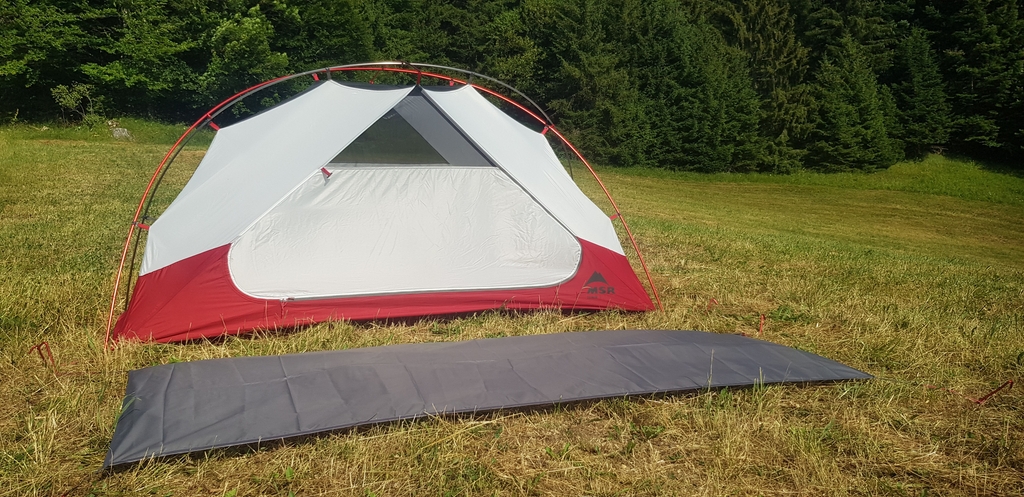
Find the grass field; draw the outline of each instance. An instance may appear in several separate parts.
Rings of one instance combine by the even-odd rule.
[[[638,236],[666,305],[665,313],[567,315],[486,313],[469,318],[400,325],[333,323],[287,333],[184,345],[127,344],[104,353],[102,336],[113,273],[130,216],[148,177],[181,128],[128,121],[135,142],[113,142],[105,133],[70,129],[0,127],[0,494],[21,495],[629,495],[817,494],[836,495],[1019,495],[1024,493],[1024,385],[998,393],[981,407],[937,385],[975,398],[1024,373],[1024,178],[989,171],[977,164],[935,156],[872,175],[712,176],[625,169],[600,171]],[[129,370],[174,361],[595,329],[645,327],[755,334],[761,314],[766,316],[764,339],[825,355],[878,376],[873,381],[810,387],[787,386],[703,392],[692,395],[594,402],[533,411],[415,421],[248,450],[225,450],[140,464],[107,476],[98,472],[113,430]],[[202,156],[206,135],[181,154],[157,201],[167,203]],[[44,340],[53,348],[57,369],[49,368],[28,348]],[[594,182],[580,180],[585,191],[598,199]]]

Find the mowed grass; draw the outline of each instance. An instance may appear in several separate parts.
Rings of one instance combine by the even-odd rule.
[[[287,333],[272,333],[183,345],[125,344],[104,353],[102,339],[112,277],[131,215],[150,174],[180,129],[136,122],[136,142],[116,142],[100,131],[22,127],[0,129],[0,481],[0,494],[23,495],[720,495],[724,494],[931,495],[1020,495],[1024,488],[1024,388],[1005,389],[980,406],[937,386],[976,398],[1024,372],[1024,179],[938,156],[871,175],[711,176],[603,168],[600,172],[634,229],[665,302],[665,313],[565,315],[547,312],[510,315],[495,312],[447,321],[426,320],[402,325],[331,323]],[[822,386],[775,386],[639,399],[618,399],[541,409],[400,423],[251,449],[217,451],[142,463],[109,475],[98,472],[112,433],[129,370],[174,361],[596,329],[648,327],[756,334],[761,314],[767,316],[763,339],[818,353],[872,373],[877,380]],[[208,136],[182,152],[156,203],[165,206],[201,158]],[[57,369],[48,368],[29,348],[45,339],[53,349]],[[600,189],[574,169],[583,189],[599,201]]]

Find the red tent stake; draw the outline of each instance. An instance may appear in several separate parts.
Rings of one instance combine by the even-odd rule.
[[[31,347],[28,351],[30,354],[33,350],[37,352],[44,364],[48,363],[56,375],[57,369],[54,357],[48,342],[44,341]],[[42,353],[44,348],[46,352],[46,356]]]

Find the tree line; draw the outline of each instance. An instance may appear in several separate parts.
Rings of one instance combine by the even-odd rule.
[[[0,118],[45,120],[60,116],[134,115],[173,121],[188,120],[237,90],[280,75],[332,65],[377,60],[405,60],[463,67],[504,80],[537,100],[591,157],[605,164],[650,166],[680,170],[789,172],[804,168],[828,171],[873,170],[937,149],[1018,162],[1024,155],[1024,18],[1016,0],[969,0],[954,2],[927,0],[460,0],[0,0]]]

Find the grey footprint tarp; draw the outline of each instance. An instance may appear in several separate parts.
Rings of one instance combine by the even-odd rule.
[[[871,378],[868,374],[810,353],[742,336],[689,331],[653,330],[623,330],[562,333],[438,343],[423,343],[275,356],[227,358],[156,366],[130,372],[126,393],[104,468],[150,458],[260,442],[429,415],[475,412],[592,399],[770,383],[834,381]]]

